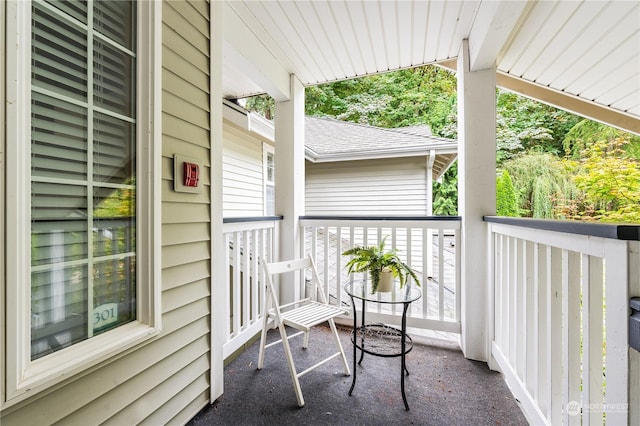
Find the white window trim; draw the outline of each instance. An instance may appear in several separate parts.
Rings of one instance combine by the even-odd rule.
[[[146,341],[161,331],[161,143],[162,133],[161,121],[162,25],[162,2],[150,1],[139,1],[137,15],[138,22],[137,131],[137,185],[139,189],[137,193],[137,320],[36,360],[30,361],[30,224],[29,220],[30,186],[30,113],[31,77],[30,68],[31,46],[31,2],[6,2],[6,44],[7,48],[6,69],[6,140],[13,142],[6,145],[6,176],[16,177],[6,180],[6,257],[6,281],[3,285],[7,300],[12,301],[6,305],[6,338],[4,345],[3,381],[6,386],[3,390],[2,408],[12,405],[56,384],[71,379],[76,375]]]
[[[274,146],[266,142],[262,142],[262,150],[263,156],[262,160],[263,168],[263,214],[267,216],[267,186],[271,186],[275,187],[275,179],[272,183],[268,181],[268,155],[271,154],[275,156]],[[275,175],[275,161],[274,163],[274,177]]]

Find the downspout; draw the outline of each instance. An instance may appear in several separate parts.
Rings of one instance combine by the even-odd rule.
[[[427,216],[433,216],[433,167],[435,160],[435,150],[430,150],[427,158],[426,177],[426,212]],[[427,254],[426,258],[428,262],[426,266],[426,271],[427,277],[432,278],[433,276],[433,248],[432,239],[433,231],[428,228],[426,236],[426,244]]]

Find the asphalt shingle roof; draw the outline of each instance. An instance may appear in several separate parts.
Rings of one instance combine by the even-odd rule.
[[[324,155],[336,154],[388,152],[392,157],[394,152],[401,151],[409,151],[424,152],[431,149],[448,148],[457,144],[456,140],[432,136],[429,127],[424,125],[392,129],[382,128],[328,118],[324,118],[307,116],[305,122],[305,145],[312,153],[320,157]]]

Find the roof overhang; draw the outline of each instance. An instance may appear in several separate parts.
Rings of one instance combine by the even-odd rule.
[[[512,1],[508,0],[428,1],[343,1],[319,0],[304,2],[285,0],[268,1],[237,0],[224,2],[224,30],[223,95],[229,99],[267,92],[278,101],[286,101],[289,95],[289,77],[293,74],[306,86],[456,59],[459,54],[463,38],[469,41],[471,71],[496,67],[497,84],[504,88],[598,121],[635,133],[640,135],[640,3],[615,0],[581,2],[573,1]]]

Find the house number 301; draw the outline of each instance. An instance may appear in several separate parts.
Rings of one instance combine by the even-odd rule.
[[[93,326],[94,330],[102,328],[115,322],[117,322],[118,316],[118,303],[108,303],[95,307],[93,311]]]

